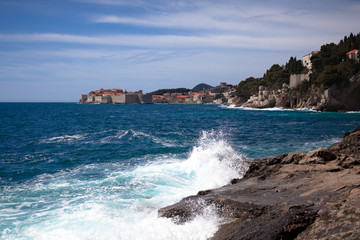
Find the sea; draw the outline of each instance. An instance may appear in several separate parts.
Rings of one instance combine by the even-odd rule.
[[[327,147],[340,140],[346,131],[354,130],[360,123],[360,113],[322,113],[305,109],[301,110],[266,109],[258,110],[212,105],[84,105],[73,103],[0,103],[0,239],[142,239],[209,239],[225,220],[216,215],[215,206],[208,206],[192,220],[183,224],[176,224],[170,219],[158,216],[158,209],[175,203],[187,196],[196,194],[201,190],[216,188],[228,184],[234,178],[242,178],[251,160],[288,152],[305,152],[321,147]]]

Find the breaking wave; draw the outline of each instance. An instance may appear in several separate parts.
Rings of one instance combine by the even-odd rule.
[[[220,131],[203,131],[192,150],[186,156],[168,155],[146,155],[143,160],[143,164],[131,167],[123,163],[110,163],[88,164],[69,170],[63,170],[53,174],[43,174],[34,179],[21,184],[5,188],[0,205],[0,219],[4,219],[0,225],[2,239],[24,238],[37,239],[209,239],[218,229],[221,219],[217,217],[213,206],[208,206],[193,220],[182,225],[177,225],[170,219],[158,217],[158,209],[174,203],[186,196],[195,194],[200,190],[219,187],[229,183],[232,178],[241,178],[246,170],[247,165],[242,154],[237,153],[226,140],[224,134]],[[131,137],[139,137],[154,138],[150,135],[129,130],[119,133],[118,138]],[[63,138],[56,138],[51,141],[68,138],[64,136]],[[14,222],[15,218],[20,220]]]

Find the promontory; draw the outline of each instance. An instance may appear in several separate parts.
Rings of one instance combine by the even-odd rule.
[[[227,185],[220,188],[200,191],[197,195],[187,197],[175,204],[159,210],[159,216],[172,218],[178,224],[192,220],[197,213],[207,206],[212,205],[216,207],[218,216],[222,217],[225,221],[212,238],[213,240],[236,239],[256,239],[261,240],[284,239],[359,239],[360,233],[360,126],[352,132],[346,132],[341,142],[336,143],[325,149],[318,149],[305,153],[289,153],[278,155],[274,157],[251,161],[248,170],[242,179],[234,179]]]

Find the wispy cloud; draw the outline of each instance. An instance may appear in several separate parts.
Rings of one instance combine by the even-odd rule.
[[[232,34],[245,33],[249,35],[255,34],[272,35],[276,35],[280,33],[295,34],[304,34],[308,32],[323,34],[334,32],[334,29],[339,29],[343,28],[344,31],[350,31],[357,28],[357,24],[360,20],[360,16],[356,11],[360,5],[355,3],[329,11],[323,11],[317,9],[305,8],[296,10],[289,7],[282,7],[276,6],[267,8],[265,7],[256,7],[253,5],[246,6],[242,5],[226,4],[222,2],[219,4],[215,4],[210,6],[206,5],[202,8],[186,9],[174,12],[157,13],[148,13],[142,16],[133,17],[113,15],[102,15],[94,16],[89,20],[94,23],[102,23],[132,25],[157,28],[197,30],[214,31],[223,31]]]
[[[132,89],[142,88],[146,91],[169,87],[192,87],[194,83],[205,82],[214,85],[223,80],[235,84],[249,76],[261,76],[273,63],[284,64],[290,56],[300,57],[309,51],[318,49],[322,44],[340,40],[344,35],[359,31],[360,13],[360,2],[352,0],[287,1],[283,0],[195,0],[69,0],[50,3],[45,1],[5,0],[0,3],[0,14],[6,12],[0,34],[0,89],[16,95],[19,91],[16,82],[27,82],[31,91],[24,89],[23,94],[40,90],[43,82],[49,88],[53,85],[53,93],[61,92],[58,97],[71,89],[75,89],[72,97],[77,98],[78,94],[87,90],[103,87],[118,87]],[[34,94],[30,94],[27,99],[32,99]],[[39,92],[38,96],[44,95]]]
[[[158,16],[154,17],[154,16],[139,18],[120,17],[113,15],[108,15],[93,17],[91,20],[95,23],[101,23],[124,24],[142,26],[148,27],[159,28],[194,30],[210,30],[231,32],[233,31],[238,32],[242,31],[255,32],[269,32],[270,30],[261,24],[257,22],[253,22],[251,23],[247,20],[239,17],[236,19],[229,19],[228,17],[225,19],[221,17],[215,17],[204,14],[190,13],[179,13],[175,14]]]
[[[206,0],[207,1],[199,0],[195,1],[187,0],[180,0],[182,1],[174,0],[169,0],[165,1],[161,0],[74,0],[78,2],[79,2],[95,4],[101,5],[124,6],[133,6],[141,8],[154,9],[162,9],[171,10],[183,8],[203,5],[204,3],[209,4],[216,3],[216,1],[212,1]]]
[[[125,50],[113,49],[100,49],[86,48],[82,49],[74,48],[64,48],[60,50],[20,50],[0,52],[0,59],[6,59],[6,63],[13,61],[18,62],[41,61],[47,62],[52,61],[62,61],[67,62],[82,61],[105,62],[117,62],[121,64],[137,64],[142,63],[163,61],[172,59],[193,56],[201,53],[201,51],[191,50],[184,51],[170,50],[132,49]]]
[[[319,44],[326,39],[326,35],[319,39],[319,36],[309,36],[306,41],[297,37],[299,36],[290,36],[286,37],[280,36],[262,37],[258,37],[242,35],[211,35],[195,36],[173,35],[113,35],[91,36],[46,33],[48,34],[0,34],[0,42],[27,42],[70,43],[74,44],[93,45],[126,46],[146,48],[180,49],[197,48],[226,48],[224,49],[239,48],[270,49],[274,50],[278,49],[291,48],[295,49],[306,48],[315,44]]]

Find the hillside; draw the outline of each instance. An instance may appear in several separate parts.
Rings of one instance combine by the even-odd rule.
[[[251,96],[258,92],[260,86],[268,87],[270,91],[271,90],[275,90],[281,88],[283,83],[289,84],[289,79],[291,74],[297,74],[309,71],[302,66],[302,61],[295,58],[291,57],[287,63],[283,66],[276,64],[272,65],[272,67],[266,71],[262,78],[258,78],[250,77],[245,80],[240,82],[236,88],[236,94],[240,101],[245,102]]]
[[[346,111],[355,110],[360,110],[359,95],[360,97],[360,67],[358,50],[360,47],[360,32],[359,34],[347,36],[337,44],[332,43],[323,45],[320,50],[312,53],[309,58],[310,64],[304,67],[302,61],[292,57],[286,64],[282,66],[275,64],[269,69],[266,72],[262,78],[255,78],[251,77],[239,83],[236,89],[236,93],[239,104],[247,103],[245,105],[249,107],[264,107],[307,108],[311,108],[322,111],[337,111],[342,110]],[[289,88],[290,74],[306,74],[307,81],[302,81],[298,84]],[[261,94],[265,94],[268,101],[264,103]],[[263,86],[264,92],[259,93],[259,86]],[[356,54],[349,56],[349,51],[356,52]]]
[[[163,95],[165,93],[170,93],[168,94],[175,93],[187,93],[191,91],[190,89],[184,88],[173,88],[171,89],[161,89],[148,93],[151,95]]]
[[[213,88],[214,87],[204,83],[201,83],[197,85],[192,89],[192,91],[199,92],[204,90],[205,88],[205,90]]]

